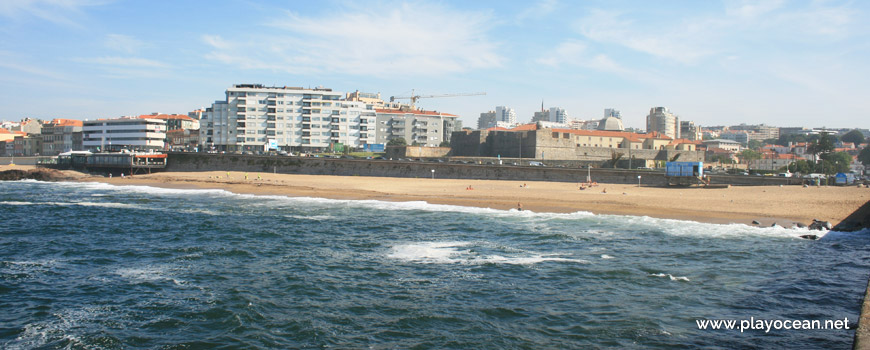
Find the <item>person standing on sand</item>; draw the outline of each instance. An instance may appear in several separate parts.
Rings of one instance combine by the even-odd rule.
[[[518,205],[517,210],[519,211],[523,211],[522,205],[521,202],[518,202]]]

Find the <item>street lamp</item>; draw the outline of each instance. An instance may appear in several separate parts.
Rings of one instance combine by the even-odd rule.
[[[433,168],[431,171],[432,175],[432,179],[434,180],[435,171]]]
[[[639,175],[637,176],[638,180],[638,187],[642,186],[641,185],[641,175]]]

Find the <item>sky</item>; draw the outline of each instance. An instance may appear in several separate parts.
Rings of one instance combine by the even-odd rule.
[[[474,127],[480,114],[501,105],[516,109],[519,122],[527,122],[542,106],[564,108],[573,119],[601,119],[605,107],[621,110],[625,126],[645,129],[645,117],[652,107],[665,106],[682,119],[704,126],[745,124],[870,129],[870,1],[725,0],[721,1],[554,1],[248,1],[0,0],[0,120],[19,120],[25,117],[87,119],[154,113],[186,113],[224,98],[224,91],[233,84],[254,83],[275,86],[325,87],[344,92],[380,92],[382,97],[486,92],[486,95],[418,99],[418,107],[460,115],[464,125]]]

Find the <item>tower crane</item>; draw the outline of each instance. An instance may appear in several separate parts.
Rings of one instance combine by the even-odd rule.
[[[486,92],[464,93],[445,94],[435,95],[416,95],[413,89],[412,90],[411,96],[399,96],[401,97],[393,96],[390,97],[390,102],[393,102],[398,99],[409,99],[411,103],[410,104],[411,109],[415,109],[415,105],[417,100],[423,98],[437,98],[448,97],[471,96],[486,95]]]

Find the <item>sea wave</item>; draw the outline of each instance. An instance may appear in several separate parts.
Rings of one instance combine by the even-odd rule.
[[[650,274],[651,277],[668,277],[671,281],[675,281],[690,282],[690,279],[686,277],[682,276],[677,277],[670,274],[661,273],[657,273],[655,274]]]
[[[736,223],[728,224],[713,224],[684,220],[666,219],[644,216],[597,214],[585,211],[562,213],[535,212],[529,210],[519,211],[515,209],[506,210],[490,208],[428,203],[424,201],[413,201],[397,202],[377,200],[354,200],[311,197],[291,197],[280,195],[266,195],[238,194],[220,189],[174,189],[136,185],[117,185],[95,182],[57,182],[51,184],[96,190],[127,191],[164,196],[193,195],[203,195],[253,200],[245,206],[308,208],[332,210],[343,207],[396,211],[410,211],[458,213],[522,220],[585,220],[594,219],[620,227],[630,227],[635,230],[641,229],[658,230],[670,235],[679,236],[694,236],[710,238],[731,238],[743,236],[760,236],[799,239],[810,232],[807,228],[759,227]],[[23,205],[16,201],[8,205]]]
[[[560,254],[544,254],[527,252],[517,249],[508,249],[497,254],[493,253],[482,252],[480,248],[485,248],[488,244],[484,242],[423,242],[394,245],[386,257],[411,262],[434,264],[499,264],[522,265],[531,265],[544,262],[565,262],[585,264],[590,264],[588,260],[564,257]],[[463,247],[472,247],[469,249],[459,249]]]

